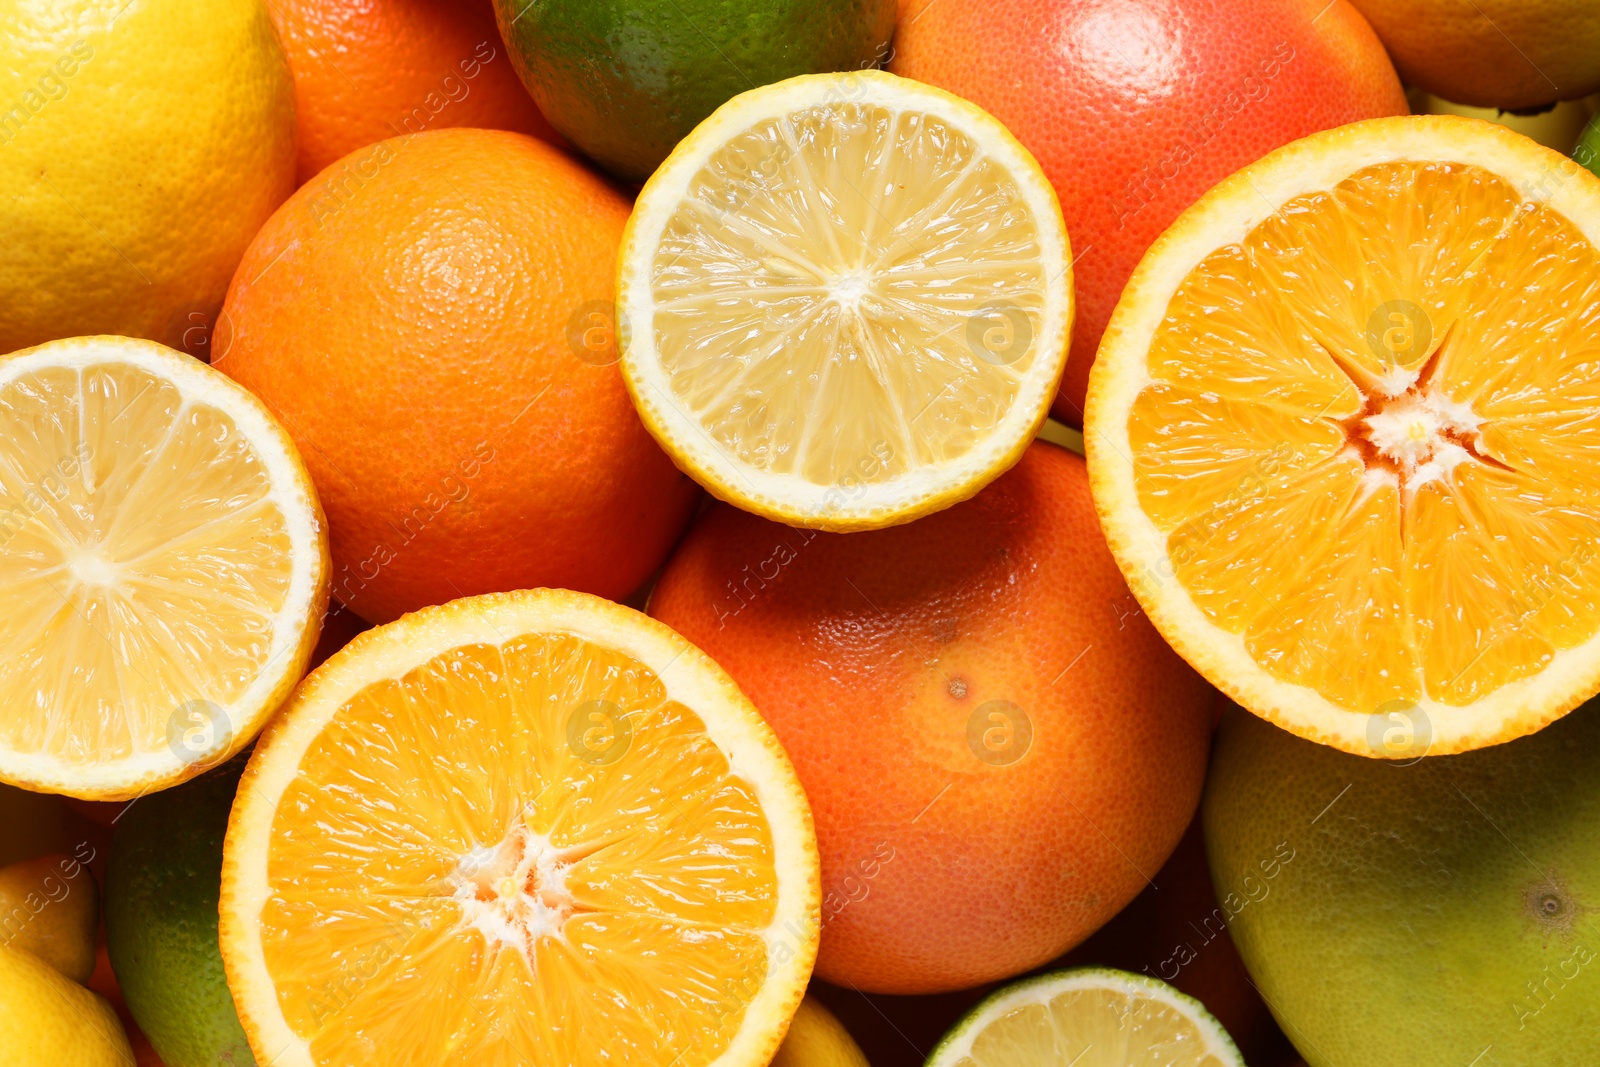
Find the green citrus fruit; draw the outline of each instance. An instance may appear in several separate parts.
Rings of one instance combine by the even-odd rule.
[[[607,170],[622,178],[643,182],[682,138],[726,100],[748,89],[802,74],[865,68],[885,62],[895,20],[896,0],[495,0],[500,28],[521,78],[553,127]]]
[[[1220,729],[1203,807],[1209,857],[1222,915],[1250,972],[1292,1042],[1312,1067],[1591,1066],[1600,1022],[1600,701],[1592,701],[1534,735],[1470,753],[1399,762],[1373,760],[1309,742],[1234,708]]]
[[[1600,176],[1600,115],[1596,115],[1590,122],[1584,131],[1573,153],[1573,158],[1593,172]]]
[[[254,1063],[225,980],[217,933],[223,842],[231,805],[245,761],[242,754],[221,767],[176,788],[142,797],[132,804],[115,825],[106,879],[105,919],[109,956],[129,1011],[167,1067],[245,1067]]]

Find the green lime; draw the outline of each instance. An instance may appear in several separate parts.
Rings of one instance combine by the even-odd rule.
[[[626,180],[644,181],[682,138],[726,100],[749,89],[802,74],[866,68],[886,62],[895,21],[896,0],[495,0],[500,29],[522,80],[554,128],[608,171]]]
[[[232,802],[246,759],[242,754],[221,767],[183,785],[138,799],[121,815],[114,828],[106,879],[105,917],[109,956],[128,1008],[167,1067],[244,1067],[255,1064],[226,983],[218,940],[218,912],[223,842]]]
[[[1264,999],[1310,1067],[1368,1067],[1372,1065],[1593,1067],[1600,1024],[1600,701],[1592,701],[1534,735],[1470,753],[1397,762],[1362,758],[1302,739],[1235,708],[1219,731],[1203,806],[1204,826],[1220,914]]]
[[[1573,152],[1573,158],[1578,162],[1596,174],[1600,176],[1600,114],[1597,114],[1586,127]]]

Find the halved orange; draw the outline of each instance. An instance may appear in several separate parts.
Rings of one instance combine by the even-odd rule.
[[[28,788],[102,800],[125,799],[190,778],[244,748],[303,675],[315,646],[328,596],[328,533],[308,474],[287,435],[255,396],[199,361],[149,341],[102,335],[56,341],[0,357],[0,710],[0,779]]]
[[[805,989],[820,931],[819,860],[807,801],[775,736],[723,671],[671,630],[640,613],[585,594],[542,590],[468,598],[429,608],[362,635],[308,676],[264,736],[242,779],[225,846],[219,933],[230,987],[258,1063],[290,1067],[378,1062],[390,1067],[630,1064],[642,1067],[762,1067],[772,1058]]]
[[[1464,751],[1533,732],[1600,689],[1600,181],[1570,160],[1500,126],[1434,115],[1362,122],[1297,141],[1227,179],[1184,214],[1149,251],[1123,295],[1096,360],[1086,414],[1086,446],[1101,522],[1125,575],[1154,623],[1181,654],[1239,703],[1303,736],[1373,757]]]

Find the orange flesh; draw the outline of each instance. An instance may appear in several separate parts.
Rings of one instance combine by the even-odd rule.
[[[372,684],[345,704],[310,745],[274,816],[268,863],[269,896],[260,916],[265,957],[285,1018],[321,1065],[379,1062],[392,1065],[572,1063],[705,1064],[727,1047],[768,971],[765,931],[776,915],[777,885],[769,825],[751,786],[736,776],[694,712],[669,698],[657,677],[632,657],[558,632],[450,649],[399,679]]]
[[[284,516],[270,496],[272,483],[257,454],[226,413],[202,403],[186,402],[174,385],[133,365],[102,362],[81,369],[55,368],[21,375],[0,389],[0,417],[13,432],[0,433],[0,674],[0,744],[17,751],[46,753],[86,765],[167,747],[175,716],[202,701],[226,706],[241,696],[267,663],[273,640],[273,619],[289,595],[293,558]]]
[[[1600,253],[1570,221],[1481,167],[1396,161],[1365,168],[1329,191],[1294,198],[1237,244],[1215,250],[1179,286],[1148,352],[1151,382],[1137,397],[1129,425],[1140,504],[1165,537],[1174,575],[1212,623],[1243,637],[1247,651],[1270,675],[1311,688],[1339,706],[1369,714],[1395,700],[1467,705],[1543,667],[1600,631]]]

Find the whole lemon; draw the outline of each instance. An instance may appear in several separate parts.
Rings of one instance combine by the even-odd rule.
[[[129,1040],[114,1010],[104,999],[67,978],[33,954],[23,949],[0,946],[0,1054],[6,1067],[123,1067],[134,1062]]]
[[[150,338],[203,357],[229,280],[252,236],[293,187],[295,163],[293,87],[283,52],[262,0],[0,0],[0,353],[67,336],[110,333]]]
[[[88,983],[94,968],[96,934],[99,920],[98,889],[86,861],[93,851],[85,843],[78,856],[52,854],[0,867],[0,945],[28,950],[75,982]]]

